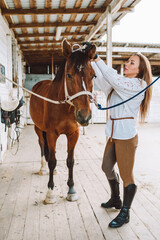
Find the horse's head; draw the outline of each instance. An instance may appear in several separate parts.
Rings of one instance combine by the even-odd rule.
[[[83,94],[73,99],[72,102],[75,109],[75,112],[74,110],[76,120],[82,125],[84,126],[88,125],[89,121],[91,118],[90,97],[89,95],[86,95],[81,92],[84,91],[92,92],[93,85],[93,81],[92,81],[95,75],[95,73],[91,65],[91,59],[94,57],[96,49],[95,45],[91,45],[93,46],[88,50],[84,50],[80,49],[73,50],[71,46],[66,39],[63,42],[63,53],[66,58],[65,73],[65,78],[67,91],[69,96],[72,96],[77,93]]]

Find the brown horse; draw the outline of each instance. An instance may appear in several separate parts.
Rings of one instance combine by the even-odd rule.
[[[52,103],[33,95],[31,95],[30,104],[30,111],[31,117],[35,125],[35,130],[38,136],[41,150],[41,168],[40,172],[44,174],[46,161],[48,162],[49,172],[48,192],[45,201],[47,203],[55,203],[53,192],[54,185],[53,178],[53,172],[56,166],[57,159],[56,161],[55,151],[57,138],[62,134],[65,134],[68,142],[67,147],[68,152],[67,161],[67,166],[69,171],[68,182],[69,189],[67,197],[67,200],[74,201],[78,199],[78,198],[74,189],[73,173],[74,159],[74,151],[79,135],[79,123],[83,126],[87,126],[91,117],[90,100],[93,84],[92,80],[95,74],[90,62],[90,60],[94,57],[96,49],[94,45],[90,50],[79,50],[73,51],[73,50],[67,40],[64,40],[62,44],[63,53],[66,59],[65,61],[59,69],[57,74],[54,80],[45,80],[37,83],[32,90],[35,93],[57,102]]]

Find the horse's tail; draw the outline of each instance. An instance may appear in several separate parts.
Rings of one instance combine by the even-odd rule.
[[[49,153],[48,145],[46,136],[46,132],[43,131],[44,147],[44,153],[46,161],[48,161]]]

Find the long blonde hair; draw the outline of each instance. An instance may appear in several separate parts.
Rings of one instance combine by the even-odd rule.
[[[139,74],[138,72],[137,78],[143,79],[147,84],[147,87],[152,81],[152,75],[151,66],[149,60],[142,54],[137,53],[133,55],[135,55],[139,57],[140,61],[139,70]],[[149,109],[149,106],[152,94],[152,86],[148,88],[145,93],[145,96],[140,106],[140,118],[141,122],[145,122],[144,121]],[[115,90],[113,89],[112,89],[107,98],[107,101],[109,101],[113,91]]]
[[[151,66],[149,60],[142,54],[136,53],[135,55],[139,57],[140,61],[139,69],[139,73],[138,73],[137,77],[144,80],[147,84],[147,87],[152,81],[152,75]],[[146,116],[148,112],[151,98],[152,94],[152,87],[149,87],[145,92],[145,96],[140,106],[140,118],[141,122],[144,122]]]

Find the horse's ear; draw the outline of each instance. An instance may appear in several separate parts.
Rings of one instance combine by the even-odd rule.
[[[64,56],[66,57],[70,56],[70,55],[72,51],[72,49],[70,43],[66,40],[68,39],[64,39],[62,43],[62,51]]]
[[[89,47],[89,49],[87,53],[88,53],[88,57],[91,59],[93,59],[95,57],[96,51],[96,46],[97,45],[93,44]]]

